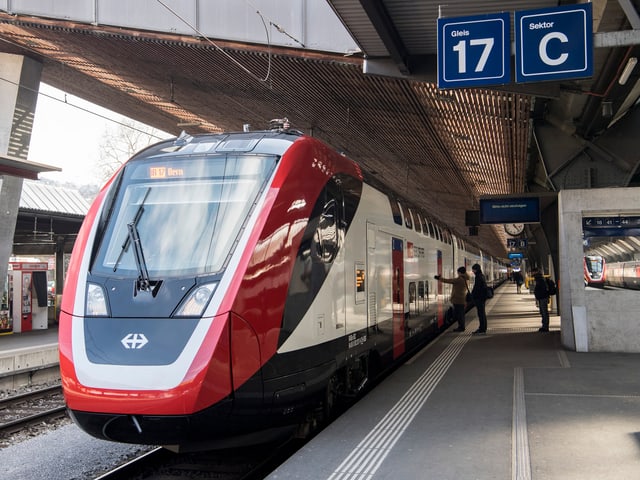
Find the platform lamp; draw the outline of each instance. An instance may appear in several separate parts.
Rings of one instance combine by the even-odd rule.
[[[621,85],[625,85],[629,78],[637,63],[637,57],[630,57],[627,62],[617,82]]]

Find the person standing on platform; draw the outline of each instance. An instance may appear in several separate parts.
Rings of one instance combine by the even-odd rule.
[[[468,291],[468,285],[467,283],[470,277],[466,272],[466,268],[462,266],[457,269],[458,276],[452,279],[444,278],[439,275],[434,276],[435,279],[444,283],[452,284],[452,288],[450,300],[453,306],[453,318],[458,322],[458,327],[453,330],[455,332],[461,332],[465,331],[465,310],[466,294]]]
[[[485,306],[487,298],[487,282],[479,264],[475,264],[471,266],[475,277],[475,280],[471,295],[476,308],[479,321],[479,328],[472,334],[477,335],[486,334],[487,326],[487,320]]]
[[[521,287],[524,282],[523,277],[523,276],[520,270],[513,272],[513,279],[516,284],[517,288],[517,293],[520,294],[521,292]]]
[[[549,294],[547,283],[542,273],[538,268],[532,268],[532,274],[535,282],[534,289],[534,294],[542,320],[542,327],[537,331],[542,332],[549,332],[549,314],[548,310]]]

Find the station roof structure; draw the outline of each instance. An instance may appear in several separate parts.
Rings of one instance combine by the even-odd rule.
[[[43,164],[9,156],[0,156],[0,176],[5,174],[33,180],[37,179],[38,173],[46,172],[61,171],[59,167]]]
[[[232,40],[206,35],[165,32],[92,21],[73,21],[55,10],[50,17],[7,9],[9,2],[0,2],[0,51],[29,56],[44,63],[41,81],[177,136],[183,128],[190,133],[241,130],[244,123],[261,130],[271,118],[288,117],[294,127],[323,140],[361,164],[364,170],[464,238],[468,236],[464,212],[477,209],[480,197],[551,192],[566,188],[638,185],[637,130],[640,121],[638,67],[625,82],[619,81],[624,69],[638,54],[638,0],[594,0],[594,73],[591,78],[526,85],[507,84],[493,88],[439,89],[436,83],[437,42],[436,25],[438,16],[458,16],[549,7],[576,3],[543,0],[481,1],[450,0],[442,9],[434,0],[327,0],[357,46],[354,51],[338,53],[304,48],[294,42],[289,46]],[[505,234],[500,226],[481,225],[478,237],[466,238],[499,258],[506,256]],[[167,7],[161,0],[144,2],[149,9]],[[248,2],[237,8],[252,9]]]
[[[89,209],[89,202],[75,189],[67,188],[34,181],[25,181],[22,189],[19,206],[21,211],[27,211],[35,213],[45,213],[49,215],[62,215],[64,216],[84,218]]]
[[[22,188],[14,238],[13,253],[17,255],[54,255],[57,246],[63,253],[71,253],[76,238],[82,222],[89,209],[89,202],[75,189],[47,184],[41,181],[25,180]]]

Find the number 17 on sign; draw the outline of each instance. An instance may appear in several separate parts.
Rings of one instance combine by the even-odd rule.
[[[510,79],[510,43],[509,13],[496,14],[468,17],[444,18],[438,18],[438,88],[464,87],[508,83]]]

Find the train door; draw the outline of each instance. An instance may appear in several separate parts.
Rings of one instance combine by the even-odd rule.
[[[405,352],[405,327],[404,296],[404,243],[403,239],[392,237],[392,267],[393,305],[393,356],[396,358]]]
[[[367,230],[367,288],[367,309],[368,325],[372,332],[389,333],[389,327],[382,328],[383,324],[390,325],[391,334],[389,346],[393,351],[394,358],[405,352],[404,273],[404,240],[396,237],[389,233],[379,230],[375,224],[367,223]]]
[[[386,321],[390,321],[392,316],[391,274],[389,253],[391,249],[391,237],[387,234],[378,230],[377,226],[372,223],[367,223],[367,284],[367,323],[373,332],[379,332],[378,325]]]
[[[437,290],[437,325],[440,329],[444,324],[445,318],[444,320],[445,313],[444,306],[445,302],[444,295],[444,288],[445,284],[442,282],[437,282],[436,286]],[[442,250],[436,250],[436,266],[437,274],[443,276],[443,254]]]

